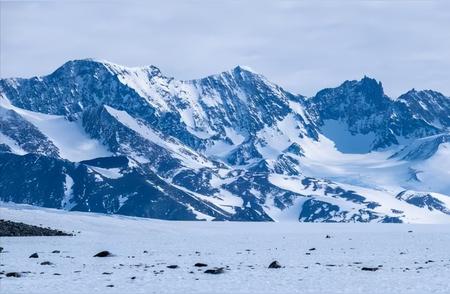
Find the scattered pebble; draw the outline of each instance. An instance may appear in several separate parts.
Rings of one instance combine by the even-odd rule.
[[[205,267],[208,265],[204,263],[197,263],[193,265],[196,267]]]
[[[376,267],[362,267],[361,270],[364,271],[376,271],[380,268]]]
[[[52,265],[53,263],[49,261],[43,261],[45,262],[41,262],[40,265]]]
[[[218,267],[211,269],[206,269],[208,270],[204,271],[204,273],[209,274],[220,274],[224,273],[224,269],[223,267],[217,268]]]

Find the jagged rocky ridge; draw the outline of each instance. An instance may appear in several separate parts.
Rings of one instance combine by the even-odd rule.
[[[422,177],[416,163],[432,159],[447,144],[450,121],[450,99],[437,92],[413,90],[394,100],[384,94],[381,83],[366,77],[359,81],[348,81],[336,88],[323,90],[311,98],[291,94],[259,74],[242,67],[198,80],[182,81],[164,76],[157,67],[127,68],[106,62],[91,60],[77,60],[68,62],[48,76],[25,79],[4,79],[0,81],[0,200],[72,210],[112,213],[165,219],[194,220],[198,219],[223,220],[265,221],[289,219],[312,222],[387,222],[448,220],[445,195],[450,189],[445,183],[435,184],[436,191],[423,190],[430,185]],[[348,146],[364,145],[360,150],[340,150],[349,153],[386,152],[385,162],[402,163],[402,171],[394,189],[364,179],[323,174],[330,164],[325,161],[318,164],[318,155],[329,153],[328,138],[343,131],[348,133],[334,141],[339,151],[342,137]],[[397,196],[406,190],[410,193],[437,192],[439,205],[435,205],[432,213],[417,201]],[[347,156],[334,149],[341,156]]]

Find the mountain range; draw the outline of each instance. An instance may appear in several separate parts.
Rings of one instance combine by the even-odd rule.
[[[322,89],[313,98],[291,93],[248,68],[239,66],[222,73],[195,80],[179,80],[166,76],[155,66],[130,68],[103,61],[87,59],[69,61],[49,75],[30,78],[9,78],[0,80],[0,200],[68,210],[96,212],[172,220],[357,222],[450,223],[450,98],[433,90],[412,90],[394,99],[385,94],[381,83],[368,77],[355,81],[347,81],[334,88]]]

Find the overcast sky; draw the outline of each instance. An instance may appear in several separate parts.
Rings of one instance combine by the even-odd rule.
[[[0,77],[25,77],[48,74],[68,60],[89,57],[108,60],[126,66],[154,65],[160,68],[164,74],[181,79],[192,79],[227,70],[239,64],[248,66],[290,91],[310,96],[322,88],[336,86],[346,79],[359,79],[365,75],[381,80],[388,96],[396,97],[410,89],[434,89],[450,96],[450,0],[392,0],[380,1],[366,0],[238,1],[190,0],[167,1],[17,1],[1,2],[1,30]]]

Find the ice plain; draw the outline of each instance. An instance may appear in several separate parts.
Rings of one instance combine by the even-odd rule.
[[[52,227],[76,233],[74,237],[0,237],[0,246],[4,248],[0,254],[1,266],[0,292],[5,293],[450,293],[450,225],[400,224],[346,224],[283,222],[262,223],[242,222],[182,222],[64,211],[15,204],[1,203],[0,208],[0,218],[27,223]],[[205,268],[224,267],[226,272],[217,275],[205,274]],[[107,250],[115,255],[111,257],[97,258],[92,256],[102,250]],[[283,267],[278,269],[269,269],[268,265],[276,259]],[[18,278],[4,276],[9,272],[19,272],[23,275]],[[197,262],[206,263],[207,267],[193,267]],[[377,271],[363,271],[362,267],[377,268]],[[28,257],[35,251],[40,258],[34,259]],[[40,265],[45,261],[50,261],[52,265]],[[175,269],[166,268],[169,265],[178,265]],[[56,249],[61,253],[52,253]]]

